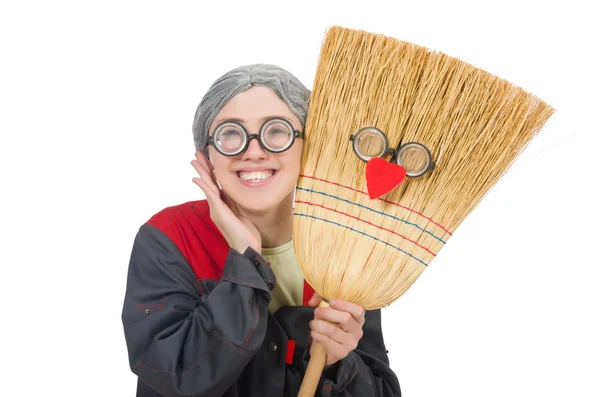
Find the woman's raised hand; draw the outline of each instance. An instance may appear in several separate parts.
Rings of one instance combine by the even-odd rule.
[[[262,246],[261,236],[257,228],[249,219],[242,216],[233,200],[222,190],[218,186],[210,163],[206,157],[200,152],[195,152],[195,159],[190,162],[198,173],[199,177],[195,177],[191,180],[201,188],[207,199],[209,206],[211,219],[219,229],[230,246],[241,254],[249,246],[260,254]]]

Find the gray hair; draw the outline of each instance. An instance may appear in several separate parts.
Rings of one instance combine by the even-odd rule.
[[[239,93],[249,89],[255,85],[259,85],[269,87],[287,104],[290,109],[299,119],[304,127],[307,118],[310,90],[305,87],[299,79],[281,67],[267,64],[256,64],[238,67],[226,73],[214,82],[202,99],[196,110],[192,130],[196,150],[207,154],[206,146],[208,139],[210,125],[216,116],[229,100]]]

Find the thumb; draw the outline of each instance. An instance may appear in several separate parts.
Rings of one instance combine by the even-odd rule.
[[[319,294],[315,292],[311,298],[308,302],[308,306],[314,307],[318,306],[322,299],[322,298]]]

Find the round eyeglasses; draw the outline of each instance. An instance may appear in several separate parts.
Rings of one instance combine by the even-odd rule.
[[[414,178],[421,176],[430,170],[434,168],[435,164],[432,160],[431,152],[422,144],[415,142],[410,142],[403,144],[397,149],[389,148],[387,136],[380,129],[373,127],[361,128],[356,134],[350,136],[355,154],[362,160],[367,162],[373,158],[382,157],[389,153],[393,154],[392,160],[406,169],[406,176]]]
[[[234,121],[225,121],[216,126],[213,135],[209,137],[208,144],[212,144],[218,152],[226,156],[235,156],[240,154],[246,150],[249,144],[250,140],[256,138],[264,149],[273,153],[280,153],[289,149],[294,143],[296,138],[303,139],[303,132],[294,129],[293,125],[287,120],[280,118],[272,118],[265,121],[261,127],[258,134],[248,134],[243,125]]]

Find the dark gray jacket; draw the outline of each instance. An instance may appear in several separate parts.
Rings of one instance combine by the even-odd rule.
[[[135,238],[130,260],[125,299],[122,316],[131,369],[138,377],[137,397],[151,397],[200,396],[204,397],[267,396],[296,396],[309,358],[308,340],[309,322],[314,316],[314,308],[283,306],[273,314],[269,313],[270,292],[276,281],[267,261],[250,248],[242,254],[230,248],[210,218],[207,201],[195,201],[164,209],[140,228]],[[363,337],[354,351],[338,363],[335,373],[322,377],[316,396],[401,396],[398,380],[390,368],[382,336],[380,310],[367,311]],[[305,283],[305,305],[313,290]]]

